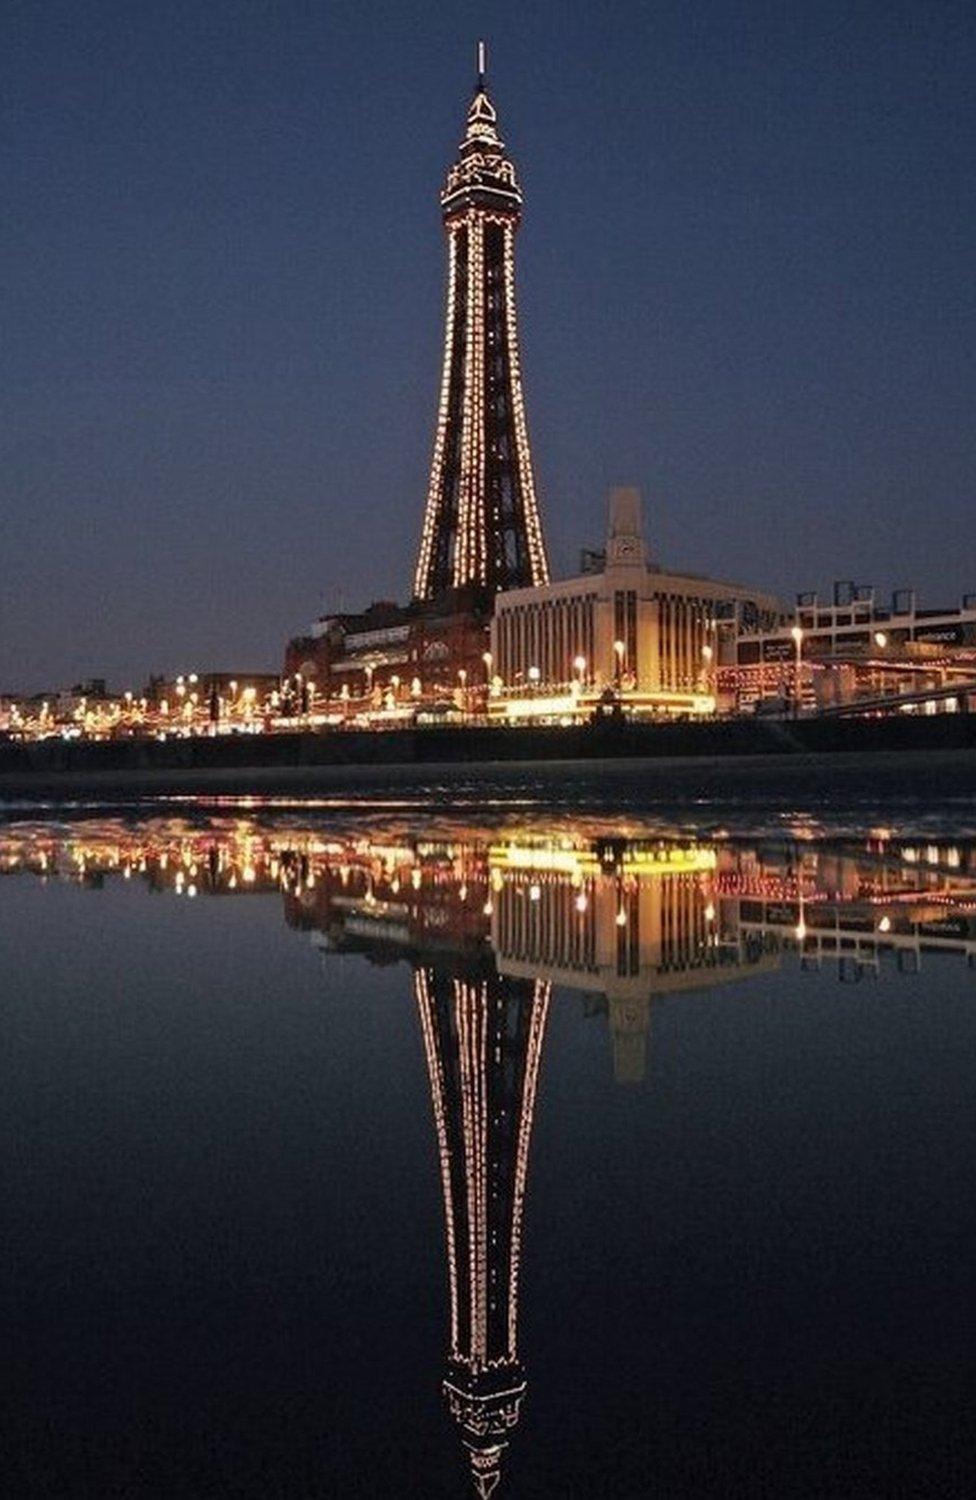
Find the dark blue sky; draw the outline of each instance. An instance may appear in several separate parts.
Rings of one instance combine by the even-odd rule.
[[[326,608],[408,593],[422,508],[439,370],[444,264],[437,196],[467,108],[477,35],[490,38],[492,91],[526,191],[519,283],[529,423],[555,569],[572,570],[580,544],[600,539],[607,485],[639,483],[654,544],[665,562],[792,592],[846,576],[888,587],[915,582],[934,603],[976,588],[976,187],[976,14],[969,0],[817,0],[805,5],[714,0],[589,5],[182,0],[6,0],[1,40],[4,60],[0,524],[0,688],[48,686],[97,672],[134,687],[153,669],[276,667],[284,639]]]

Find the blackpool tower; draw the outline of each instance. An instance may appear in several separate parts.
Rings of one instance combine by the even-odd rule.
[[[487,603],[495,592],[549,581],[525,417],[515,303],[514,245],[521,216],[522,196],[515,168],[498,134],[496,111],[486,87],[484,44],[479,44],[477,81],[457,159],[449,170],[441,201],[448,253],[447,305],[442,378],[428,493],[414,588],[416,598],[428,601],[460,588]]]

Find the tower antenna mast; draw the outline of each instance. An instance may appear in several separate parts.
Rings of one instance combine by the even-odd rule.
[[[484,91],[486,82],[487,60],[487,43],[483,40],[479,40],[477,46],[477,88],[479,92]]]

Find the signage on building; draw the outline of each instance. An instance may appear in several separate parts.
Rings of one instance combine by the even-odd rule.
[[[762,642],[762,660],[767,661],[792,661],[796,654],[795,644],[789,639],[770,639]]]
[[[914,636],[916,640],[938,642],[949,644],[963,644],[967,638],[967,628],[962,622],[952,623],[941,622],[937,625],[927,626],[916,625]]]
[[[355,651],[365,648],[379,647],[387,645],[399,644],[408,640],[410,628],[409,624],[405,625],[346,635],[344,643],[347,650]]]

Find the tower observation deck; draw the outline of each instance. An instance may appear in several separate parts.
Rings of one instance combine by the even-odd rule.
[[[548,583],[548,567],[535,489],[524,408],[515,301],[514,243],[521,216],[522,196],[515,168],[497,131],[497,113],[487,91],[484,44],[479,44],[477,81],[457,159],[449,170],[440,199],[448,249],[447,304],[442,377],[430,477],[414,589],[416,598],[430,601],[450,590],[465,589],[488,600],[498,590]]]

